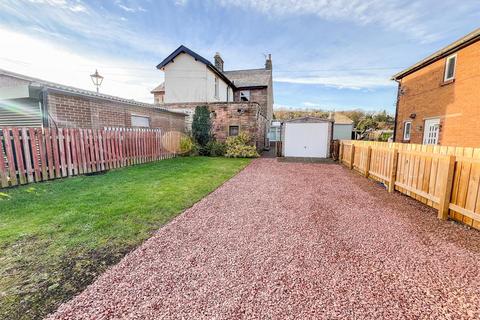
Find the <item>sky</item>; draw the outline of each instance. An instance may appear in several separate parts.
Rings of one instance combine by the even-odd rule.
[[[179,46],[183,44],[211,61],[216,51],[221,53],[226,70],[263,68],[266,54],[272,53],[275,108],[302,108],[332,110],[349,110],[359,108],[369,111],[386,110],[393,113],[396,99],[396,83],[390,80],[391,76],[479,27],[480,15],[480,2],[476,0],[447,1],[429,0],[418,1],[402,0],[168,0],[161,1],[98,0],[0,0],[0,68],[38,78],[90,90],[95,90],[89,76],[97,69],[105,78],[100,90],[105,93],[152,103],[153,97],[150,90],[163,81],[163,72],[156,69],[156,65]]]

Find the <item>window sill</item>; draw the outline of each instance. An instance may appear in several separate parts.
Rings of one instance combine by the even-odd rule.
[[[455,82],[455,77],[454,79],[446,80],[441,83],[441,86],[445,86],[451,84]]]

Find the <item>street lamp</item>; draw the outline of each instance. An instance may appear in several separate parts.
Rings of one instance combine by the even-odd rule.
[[[104,77],[99,74],[97,70],[96,69],[95,73],[90,75],[91,78],[93,83],[96,87],[97,94],[99,92],[99,88],[103,81]]]

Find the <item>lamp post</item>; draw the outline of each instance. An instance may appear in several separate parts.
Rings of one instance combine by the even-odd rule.
[[[96,87],[97,94],[99,92],[99,88],[103,81],[104,77],[99,74],[97,70],[96,69],[95,73],[90,75],[91,78],[93,83]]]

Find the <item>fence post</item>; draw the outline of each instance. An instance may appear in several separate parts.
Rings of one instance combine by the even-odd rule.
[[[371,159],[372,150],[371,146],[368,146],[367,149],[367,157],[366,161],[365,172],[364,174],[367,179],[369,176],[370,167]]]
[[[392,193],[395,189],[395,184],[397,167],[398,159],[398,150],[393,148],[391,158],[392,156],[392,161],[390,165],[389,172],[388,192]]]
[[[342,164],[343,150],[343,140],[340,141],[339,152],[339,163]]]
[[[352,142],[350,152],[350,160],[349,169],[352,170],[354,166],[354,156],[355,150],[355,146]]]
[[[452,155],[450,155],[447,160],[448,164],[445,183],[442,187],[440,195],[440,200],[438,212],[438,218],[442,220],[448,220],[449,206],[451,196],[453,184],[453,180],[454,174],[456,157]]]

